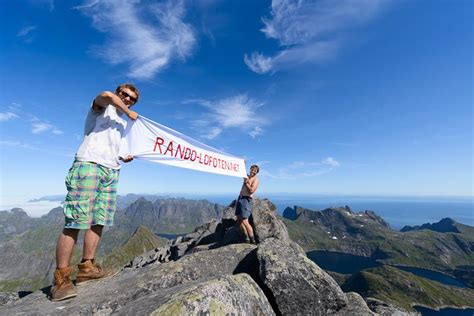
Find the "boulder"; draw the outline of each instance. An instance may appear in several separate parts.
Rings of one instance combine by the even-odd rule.
[[[420,313],[416,312],[411,312],[404,309],[400,307],[374,298],[369,297],[365,299],[368,306],[372,311],[380,315],[381,316],[414,316],[421,315]]]
[[[2,292],[4,293],[0,293],[0,306],[6,305],[14,302],[20,299],[19,295],[16,293],[6,292]]]
[[[250,219],[255,229],[255,234],[259,242],[261,242],[268,238],[273,238],[281,240],[286,243],[290,242],[289,234],[285,225],[281,220],[277,218],[276,206],[270,201],[266,199],[261,200],[259,199],[253,199],[252,215]]]
[[[266,238],[259,246],[257,252],[257,259],[259,263],[259,277],[264,286],[271,295],[274,308],[284,315],[302,314],[325,315],[339,311],[346,307],[347,303],[347,298],[337,283],[325,272],[309,259],[306,256],[303,250],[293,242],[287,243],[275,238]]]
[[[369,309],[366,303],[360,294],[354,292],[346,293],[347,302],[348,302],[346,306],[342,309],[334,313],[334,315],[343,316],[349,315],[368,316],[373,316],[378,315]]]
[[[268,301],[263,292],[253,280],[246,274],[237,274],[239,275],[229,276],[204,282],[196,285],[190,286],[163,299],[163,292],[156,292],[152,295],[138,300],[132,304],[121,310],[118,314],[127,315],[145,315],[149,314],[164,315],[275,315]],[[153,303],[161,300],[159,307],[155,307]]]

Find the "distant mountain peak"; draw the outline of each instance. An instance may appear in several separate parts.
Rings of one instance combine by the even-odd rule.
[[[401,230],[401,232],[406,232],[410,231],[426,229],[442,233],[460,233],[459,229],[457,227],[457,222],[454,220],[450,218],[444,218],[439,221],[439,222],[431,224],[432,223],[428,223],[422,224],[420,227],[419,225],[415,226],[404,226]]]
[[[362,212],[356,213],[352,211],[350,207],[346,205],[347,206],[341,207],[332,207],[319,211],[315,211],[298,206],[294,206],[293,208],[287,207],[283,213],[283,217],[291,220],[316,221],[321,222],[342,221],[346,221],[347,219],[360,220],[369,220],[385,227],[389,227],[388,223],[381,217],[373,211],[369,210]],[[321,220],[324,218],[326,220]]]

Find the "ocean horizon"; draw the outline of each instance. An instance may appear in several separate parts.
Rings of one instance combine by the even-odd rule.
[[[300,206],[315,211],[320,211],[332,207],[340,207],[349,206],[353,212],[358,212],[369,210],[373,211],[379,215],[394,229],[398,230],[407,225],[411,226],[437,222],[443,218],[449,217],[463,224],[474,226],[474,210],[473,197],[465,196],[457,196],[453,197],[441,196],[361,196],[349,195],[345,196],[341,195],[312,195],[284,194],[278,195],[269,194],[267,195],[259,195],[260,198],[268,198],[276,205],[278,213],[282,215],[285,208],[289,207]],[[227,205],[234,197],[229,196],[215,197],[207,197],[208,200]]]

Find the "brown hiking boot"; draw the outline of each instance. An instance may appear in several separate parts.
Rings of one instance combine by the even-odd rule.
[[[73,270],[69,267],[65,267],[67,268],[56,269],[54,273],[54,284],[50,291],[50,299],[53,301],[59,301],[78,296],[77,295],[77,291],[70,278],[71,270]]]
[[[79,286],[89,282],[111,277],[116,275],[120,271],[117,269],[104,269],[99,265],[94,263],[93,260],[87,260],[84,262],[78,264],[79,271],[76,278],[76,286]]]

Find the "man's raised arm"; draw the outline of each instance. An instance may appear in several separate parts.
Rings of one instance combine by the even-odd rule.
[[[113,93],[109,91],[104,91],[95,98],[93,102],[93,108],[95,111],[99,111],[109,105],[112,105],[127,115],[131,119],[135,120],[139,116],[136,112],[129,110],[128,106],[124,103],[120,97]]]

